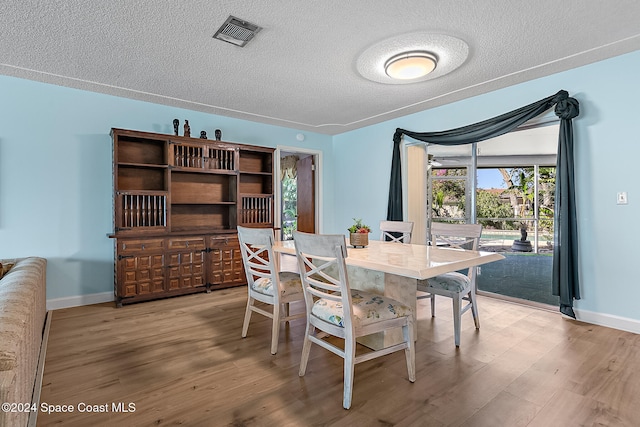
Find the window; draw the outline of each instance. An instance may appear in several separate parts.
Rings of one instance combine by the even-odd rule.
[[[432,168],[430,177],[431,179],[431,215],[433,220],[465,221],[468,217],[465,207],[469,205],[466,199],[468,185],[467,176],[467,168]]]

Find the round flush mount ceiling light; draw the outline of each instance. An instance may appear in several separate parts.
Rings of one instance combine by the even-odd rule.
[[[390,77],[394,79],[407,80],[419,78],[425,76],[434,71],[437,65],[437,59],[435,55],[425,51],[414,51],[412,52],[405,52],[394,56],[385,63],[385,73]]]
[[[361,53],[356,61],[356,68],[359,74],[365,78],[372,81],[385,84],[409,84],[434,79],[445,75],[460,67],[466,60],[469,54],[469,47],[464,41],[451,36],[422,32],[417,32],[400,35],[374,44]],[[422,74],[405,77],[393,77],[395,68],[402,64],[401,58],[408,56],[415,56],[416,52],[422,55],[412,60],[416,62],[422,62]],[[424,71],[432,67],[428,73]]]

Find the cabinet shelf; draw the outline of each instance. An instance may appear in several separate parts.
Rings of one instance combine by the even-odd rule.
[[[218,205],[235,206],[237,202],[233,201],[220,201],[212,202],[200,201],[196,201],[178,202],[172,201],[171,204],[172,206],[176,205]]]
[[[273,173],[273,151],[265,151],[241,149],[239,153],[239,167],[238,169],[244,173]]]
[[[178,171],[173,171],[171,175],[171,183],[170,190],[172,203],[191,204],[205,204],[225,202],[236,202],[237,196],[237,179],[236,175],[220,174],[202,174]]]
[[[237,172],[232,170],[214,169],[198,169],[176,166],[171,166],[170,168],[173,172],[177,172],[199,174],[223,175],[230,175],[237,176]]]
[[[198,227],[190,226],[188,227],[174,227],[176,232],[185,235],[183,234],[205,233],[209,234],[216,233],[222,233],[235,232],[237,229],[233,228],[202,226]]]
[[[115,151],[117,163],[127,163],[141,165],[167,165],[166,144],[166,140],[156,140],[126,135],[120,135],[118,138],[118,143]],[[112,131],[113,136],[116,131]]]
[[[169,165],[163,164],[157,164],[141,163],[123,162],[119,162],[118,165],[120,167],[144,168],[161,169],[167,169]]]
[[[239,177],[239,192],[243,194],[273,194],[273,180],[271,174],[241,174]]]
[[[168,191],[143,190],[137,190],[133,191],[127,190],[119,190],[114,192],[117,195],[129,195],[133,194],[140,195],[161,195],[168,196]]]
[[[270,193],[239,193],[241,198],[244,197],[256,197],[260,198],[261,197],[272,197],[272,194]]]
[[[274,175],[270,172],[265,172],[249,171],[239,170],[240,174],[247,175],[252,175],[267,176],[271,176]]]
[[[187,204],[173,204],[171,207],[170,220],[171,230],[180,231],[191,229],[196,230],[200,230],[209,228],[214,229],[230,229],[235,228],[235,205]]]
[[[146,190],[151,191],[167,191],[167,168],[159,167],[146,167],[132,166],[128,164],[126,165],[118,165],[116,177],[116,189],[122,191],[129,190],[142,191]]]

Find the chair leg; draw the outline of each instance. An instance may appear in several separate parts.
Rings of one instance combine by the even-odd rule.
[[[436,296],[435,294],[431,294],[431,302],[430,300],[431,306],[431,316],[434,317],[435,317],[435,300]]]
[[[469,297],[471,305],[471,309],[476,329],[479,329],[480,327],[479,317],[476,300],[476,295],[473,289],[469,292]]]
[[[459,347],[460,343],[461,323],[461,295],[457,294],[452,299],[453,303],[454,337],[456,347]]]
[[[307,323],[303,344],[301,359],[299,371],[299,376],[304,376],[305,374],[310,352],[311,345],[312,343],[309,339],[310,334],[314,333],[314,328],[311,324]]]
[[[351,405],[353,387],[354,373],[354,362],[356,345],[354,339],[345,339],[345,348],[344,355],[345,353],[344,364],[343,405],[344,409],[349,409]]]
[[[284,315],[287,319],[290,315],[290,303],[284,303],[283,306],[284,311]],[[289,323],[289,320],[288,320],[285,322]]]
[[[255,300],[252,298],[248,298],[244,319],[242,331],[242,336],[243,338],[247,336],[248,329],[252,312],[251,308],[254,304]]]
[[[413,339],[413,323],[410,319],[406,325],[402,327],[403,337],[408,346],[405,350],[406,361],[407,365],[408,373],[408,377],[410,382],[415,382],[415,343]]]
[[[280,304],[274,304],[273,307],[272,330],[271,350],[271,354],[274,355],[277,353],[278,342],[279,338],[280,324]]]

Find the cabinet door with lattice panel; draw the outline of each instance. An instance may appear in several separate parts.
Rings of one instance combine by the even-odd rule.
[[[208,278],[210,287],[215,289],[224,287],[235,286],[246,283],[246,280],[239,243],[237,237],[231,236],[212,236],[209,241],[208,268]]]
[[[167,263],[168,267],[167,291],[172,291],[190,288],[204,287],[206,285],[204,264],[205,254],[205,241],[204,237],[182,237],[168,239]]]
[[[156,294],[162,294],[165,290],[165,276],[164,239],[119,239],[117,250],[117,272],[116,301],[119,306],[128,299],[145,298],[151,298]]]

